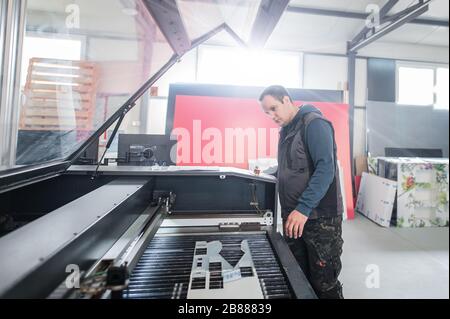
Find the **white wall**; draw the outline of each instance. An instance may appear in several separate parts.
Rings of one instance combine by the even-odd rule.
[[[365,107],[367,99],[367,59],[356,59],[355,76],[355,106],[361,107]]]
[[[167,97],[169,94],[169,88],[170,84],[177,83],[192,83],[197,81],[196,76],[197,54],[197,50],[192,50],[182,57],[182,59],[176,64],[156,82],[153,86],[158,88],[158,95],[161,97]],[[158,63],[161,64],[161,62]]]
[[[165,120],[168,91],[170,83],[193,83],[197,82],[198,51],[194,50],[184,57],[182,61],[176,65],[154,85],[158,87],[159,97],[150,99],[147,132],[151,134],[164,134],[165,128]],[[348,62],[345,56],[308,53],[304,55],[304,62],[303,87],[307,89],[342,90],[347,88],[348,77],[347,74]],[[366,114],[367,92],[367,58],[357,58],[356,64],[355,93],[354,134],[354,156],[361,156],[365,154],[366,146]],[[411,52],[411,57],[418,56]],[[371,53],[375,54],[375,48]]]
[[[197,61],[198,51],[194,50],[189,52],[152,86],[158,88],[158,97],[150,97],[147,122],[148,124],[146,130],[148,134],[161,135],[165,134],[167,107],[170,84],[179,83],[195,83],[197,80]]]
[[[165,129],[167,106],[167,97],[169,93],[169,85],[172,83],[193,83],[197,82],[197,49],[187,54],[187,55],[158,81],[154,85],[158,90],[159,97],[155,98],[150,98],[148,114],[148,122],[147,133],[152,134],[165,134]],[[305,54],[304,61],[303,87],[307,89],[342,90],[347,87],[347,69],[348,65],[346,57],[314,54]],[[357,59],[356,68],[356,86],[355,103],[357,107],[355,111],[354,142],[354,155],[363,155],[365,151],[366,135],[365,108],[367,92],[367,61],[364,59]],[[138,121],[137,112],[135,112],[132,120],[128,122],[129,127],[131,130],[131,123]],[[157,64],[162,62],[154,60]]]
[[[147,129],[147,134],[158,135],[164,135],[166,132],[166,122],[167,106],[168,102],[167,98],[151,98],[149,102],[149,108],[147,121],[148,125],[146,129]]]
[[[108,61],[130,61],[134,62],[139,61],[139,46],[142,44],[135,40],[106,39],[93,37],[89,39],[89,56],[87,57],[89,61],[99,61],[103,62]]]
[[[356,59],[355,78],[355,100],[354,123],[353,156],[364,156],[366,148],[366,114],[367,92],[367,59]]]
[[[348,59],[344,57],[328,55],[309,54],[305,54],[304,59],[304,88],[309,89],[342,90],[347,88],[348,78]],[[354,156],[364,155],[366,147],[366,122],[365,118],[366,114],[365,108],[367,97],[367,59],[357,59],[356,63],[355,94],[355,105],[356,107],[354,117]]]
[[[374,57],[391,59],[420,61],[436,63],[442,63],[449,64],[449,48],[444,46],[429,46],[413,44],[398,44],[382,42],[374,42],[359,52],[360,56]]]
[[[303,81],[305,89],[343,90],[346,87],[348,68],[347,58],[343,57],[320,55],[316,55],[306,54],[304,57],[304,76]]]
[[[354,124],[353,155],[354,157],[361,156],[365,156],[366,144],[367,137],[366,136],[366,110],[364,106],[364,109],[356,108],[354,112]]]
[[[304,57],[303,87],[309,89],[318,89],[341,90],[347,87],[347,58],[343,56],[335,56],[345,54],[347,34],[341,39],[324,32],[323,36],[328,35],[328,39],[332,45],[325,45],[319,37],[300,29],[303,34],[313,42],[309,44],[298,37],[289,24],[282,31],[284,38],[280,39],[278,49],[300,50],[299,45],[312,50],[333,53],[337,55],[328,55],[307,53]],[[154,134],[163,134],[165,126],[166,104],[170,83],[191,83],[197,81],[198,49],[189,53],[154,85],[158,87],[159,98],[150,100],[148,108],[148,123],[147,132]],[[393,42],[387,43],[380,39],[359,52],[359,56],[421,61],[436,63],[449,63],[449,49],[445,46],[430,46],[415,44],[402,44]],[[96,10],[95,7],[100,8],[107,0],[96,1],[96,5],[84,0],[80,3],[82,10],[82,27],[107,33],[118,33],[124,36],[136,36],[135,23],[134,18],[125,16],[120,13],[120,7],[117,3],[107,11]],[[367,80],[367,59],[357,59],[356,68],[356,77],[354,131],[354,155],[363,155],[365,150],[366,122]],[[86,45],[90,59],[102,61],[121,61],[130,62],[139,60],[139,46],[137,42],[95,38],[90,38]],[[29,24],[44,25],[48,24],[55,27],[63,27],[65,16],[63,12],[51,16],[52,20],[47,22],[48,16],[39,10],[47,6],[54,7],[63,6],[72,2],[66,0],[52,0],[47,2],[31,1],[31,8],[38,10],[29,15]],[[172,56],[168,44],[155,44],[155,48],[152,58],[152,71],[160,68]],[[109,90],[119,93],[127,92],[128,88],[138,86],[132,81],[123,79],[123,73],[113,70],[105,62],[105,68],[117,75],[113,80],[117,87]],[[130,132],[138,133],[140,125],[142,112],[139,104],[126,119],[123,126]],[[131,79],[139,79],[140,65],[136,65],[133,73],[128,68],[127,73],[132,73]],[[122,96],[110,101],[111,105],[120,105],[127,97]],[[100,17],[87,15],[86,12],[97,12]],[[292,19],[297,22],[298,16],[292,14]],[[105,20],[114,21],[114,23],[104,24]],[[130,68],[132,64],[123,63],[125,67]],[[331,29],[324,24],[323,28]],[[310,30],[316,32],[321,30]]]
[[[347,88],[348,76],[348,62],[346,57],[328,55],[310,54],[305,54],[304,61],[304,89],[311,89],[338,90],[344,90]],[[355,106],[365,106],[367,98],[367,59],[357,59],[356,64],[356,76],[355,99]]]

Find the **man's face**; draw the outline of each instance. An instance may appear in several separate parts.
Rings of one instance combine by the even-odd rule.
[[[295,108],[287,96],[283,98],[283,103],[277,99],[272,96],[268,95],[261,101],[261,105],[265,113],[278,125],[282,127],[286,126],[291,122],[295,115]]]

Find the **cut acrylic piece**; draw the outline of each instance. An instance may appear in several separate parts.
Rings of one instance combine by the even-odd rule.
[[[397,189],[397,183],[371,174],[363,173],[362,179],[357,201],[356,210],[383,227],[388,227],[390,226]]]
[[[258,299],[263,299],[264,297],[252,258],[250,249],[247,240],[243,240],[238,247],[229,244],[223,245],[221,241],[203,242],[196,242],[195,252],[201,251],[201,255],[195,254],[193,262],[188,293],[188,299],[239,299],[243,298]],[[224,256],[228,257],[225,260]]]

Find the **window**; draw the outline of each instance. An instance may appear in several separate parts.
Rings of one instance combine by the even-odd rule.
[[[434,101],[434,73],[433,69],[418,68],[400,67],[399,70],[399,91],[398,102],[399,104],[418,105],[432,105]]]
[[[59,59],[66,60],[81,60],[82,41],[80,40],[50,38],[26,36],[24,42],[24,46],[22,56],[22,73],[23,75],[27,74],[27,70],[31,59],[34,58]],[[21,80],[22,88],[25,84],[26,76],[22,76]]]
[[[425,106],[429,106],[433,105],[436,109],[449,109],[449,95],[448,91],[449,79],[449,69],[430,65],[423,65],[400,63],[397,67],[397,103],[400,104]]]
[[[296,53],[273,51],[254,51],[242,49],[205,46],[199,50],[198,82],[220,84],[256,86],[267,86],[275,84],[283,85],[287,87],[298,88],[302,86],[301,76],[302,54]]]
[[[12,144],[7,161],[0,163],[0,170],[62,160],[66,159],[72,154],[102,126],[105,121],[121,107],[138,88],[153,75],[169,60],[173,53],[168,42],[163,39],[156,23],[150,16],[146,7],[138,0],[123,1],[119,0],[78,0],[74,3],[57,0],[27,0],[25,10],[25,31],[21,55],[22,67],[17,73],[21,80],[20,97],[17,101],[18,105],[8,106],[15,112],[15,116],[8,120],[8,143]],[[140,121],[132,120],[130,124],[135,131]],[[153,47],[158,43],[158,51]],[[155,57],[155,50],[159,55]]]
[[[437,69],[436,80],[436,102],[435,107],[438,109],[449,109],[449,69],[447,68],[439,68]]]

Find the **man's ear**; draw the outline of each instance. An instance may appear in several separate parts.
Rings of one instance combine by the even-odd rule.
[[[289,104],[291,101],[289,97],[288,96],[284,96],[283,99],[283,104]]]

